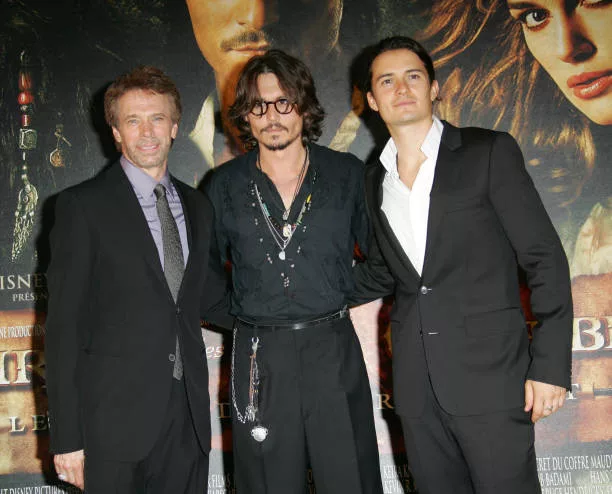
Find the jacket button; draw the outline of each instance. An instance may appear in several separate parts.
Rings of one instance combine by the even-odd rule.
[[[170,362],[175,362],[175,360],[176,358],[174,354],[169,354],[168,358]]]
[[[431,289],[430,289],[423,285],[422,287],[421,285],[420,291],[422,295],[426,295]]]

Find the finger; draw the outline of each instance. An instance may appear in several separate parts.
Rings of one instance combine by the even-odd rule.
[[[534,408],[534,410],[532,412],[531,419],[534,424],[543,417],[541,413],[537,413]]]
[[[79,482],[79,473],[80,469],[73,463],[74,464],[71,464],[67,471],[67,482],[68,482],[73,485],[78,486],[80,487]]]
[[[78,462],[78,465],[75,470],[75,485],[81,489],[84,489],[84,463],[82,460]]]
[[[532,420],[534,423],[542,418],[547,416],[550,412],[545,409],[546,405],[544,403],[541,399],[534,399],[533,412],[532,416]]]
[[[527,412],[531,410],[533,406],[533,391],[531,383],[528,380],[525,384],[525,406],[524,411]]]
[[[74,485],[74,477],[72,473],[68,468],[63,474],[64,477],[63,481],[70,484]]]
[[[554,398],[552,401],[553,410],[552,411],[554,414],[560,408],[562,407],[564,401],[565,395],[565,389],[560,387],[556,387],[554,393]]]

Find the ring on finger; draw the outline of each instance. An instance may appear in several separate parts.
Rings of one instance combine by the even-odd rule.
[[[65,474],[61,473],[58,474],[58,479],[62,481],[66,481],[67,478]]]

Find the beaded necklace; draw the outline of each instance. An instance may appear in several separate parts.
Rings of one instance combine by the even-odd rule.
[[[292,239],[295,232],[302,222],[305,212],[310,210],[312,202],[312,193],[309,194],[302,204],[299,215],[294,223],[287,222],[288,218],[283,214],[284,223],[281,227],[278,223],[272,216],[266,204],[263,199],[259,188],[255,182],[253,182],[253,190],[257,198],[257,202],[265,221],[267,227],[274,241],[279,249],[278,258],[283,261],[286,259],[286,250]],[[298,189],[301,185],[301,183],[305,178],[305,165],[310,153],[307,147],[306,159],[299,177]],[[317,171],[313,168],[311,183],[313,186],[317,178]],[[292,202],[292,205],[297,195],[297,189]]]
[[[285,251],[290,243],[297,228],[301,224],[305,210],[310,208],[312,194],[309,194],[303,203],[297,219],[295,223],[285,223],[282,228],[282,235],[274,226],[272,217],[265,203],[262,199],[258,186],[255,183],[254,186],[259,206],[269,231],[280,250],[278,254],[279,259],[284,261],[286,257]]]
[[[304,178],[309,156],[309,148],[306,146],[304,160],[300,172],[297,177],[297,181],[296,185],[294,189],[293,196],[291,202],[288,207],[284,209],[282,216],[283,221],[287,221],[292,207],[295,200],[301,187],[302,182]],[[257,160],[256,164],[259,170],[263,172],[260,159],[260,155],[258,152],[257,156]]]

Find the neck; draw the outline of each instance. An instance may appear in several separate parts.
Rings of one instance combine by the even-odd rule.
[[[270,150],[260,144],[259,147],[259,161],[262,171],[273,179],[276,177],[280,178],[288,176],[296,176],[301,170],[305,161],[307,151],[300,138],[283,150]]]
[[[157,166],[146,167],[138,165],[131,161],[128,157],[124,155],[124,158],[133,166],[138,168],[151,177],[157,182],[160,182],[162,178],[163,178],[167,171],[167,160],[161,164]]]
[[[389,129],[397,149],[397,170],[401,181],[411,190],[418,174],[421,165],[426,159],[426,155],[421,151],[421,147],[432,125],[433,121],[429,119],[424,119],[423,121],[415,122],[409,125],[405,125]]]
[[[401,125],[389,127],[389,131],[392,138],[398,151],[398,159],[409,159],[419,157],[422,153],[420,149],[433,123],[433,116],[431,118],[405,125]]]

